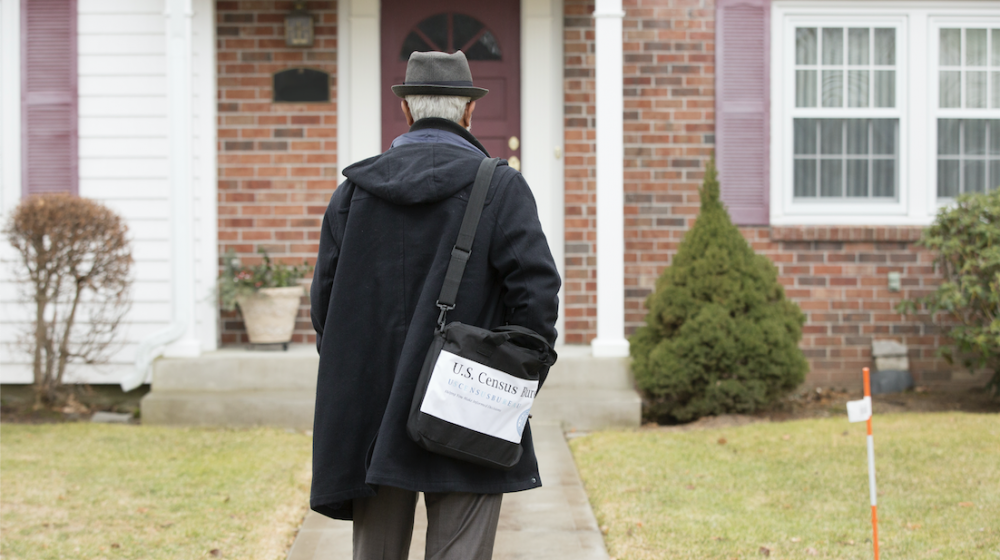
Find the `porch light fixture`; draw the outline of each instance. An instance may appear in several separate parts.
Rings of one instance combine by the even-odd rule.
[[[314,19],[312,15],[305,10],[305,2],[297,1],[295,3],[293,11],[286,15],[285,22],[285,33],[286,45],[290,47],[312,47],[314,43]]]

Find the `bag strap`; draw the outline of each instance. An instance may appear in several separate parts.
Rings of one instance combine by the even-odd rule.
[[[484,158],[480,164],[465,212],[456,243],[453,249],[440,294],[436,304],[441,310],[438,321],[439,328],[444,329],[446,312],[454,308],[459,287],[468,261],[470,257],[475,234],[479,223],[489,186],[500,158]]]

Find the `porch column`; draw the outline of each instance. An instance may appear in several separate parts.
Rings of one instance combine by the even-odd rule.
[[[170,211],[170,283],[172,316],[170,324],[141,340],[136,351],[135,368],[121,382],[122,388],[128,392],[144,382],[148,375],[152,362],[161,354],[174,357],[199,356],[201,344],[196,338],[194,308],[195,304],[193,189],[192,184],[192,20],[193,13],[192,0],[165,0],[165,11],[168,129],[168,160]]]
[[[164,355],[173,357],[196,356],[200,354],[200,343],[197,339],[195,326],[194,217],[192,126],[193,117],[192,80],[192,34],[193,0],[166,0],[167,32],[167,60],[169,135],[169,177],[171,208],[171,253],[173,322],[178,336],[164,349]]]
[[[624,335],[624,258],[623,135],[623,47],[622,20],[624,16],[621,0],[597,0],[593,16],[595,20],[596,140],[597,217],[597,336],[592,342],[593,356],[616,357],[628,355],[629,344]]]
[[[382,152],[381,95],[392,95],[382,91],[381,72],[381,45],[380,0],[338,0],[337,9],[338,24],[337,73],[337,183],[344,179],[342,172],[349,165]]]

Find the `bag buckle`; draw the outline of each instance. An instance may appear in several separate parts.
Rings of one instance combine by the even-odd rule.
[[[447,304],[443,304],[439,301],[435,303],[440,310],[438,321],[439,330],[443,331],[445,326],[446,315],[447,311],[449,311],[455,308],[454,304],[449,305]]]
[[[471,255],[471,251],[463,249],[455,245],[451,253],[452,258],[459,260],[464,263],[468,261]]]

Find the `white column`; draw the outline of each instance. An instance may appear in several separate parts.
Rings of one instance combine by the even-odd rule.
[[[216,292],[219,256],[218,217],[217,87],[215,23],[215,0],[193,0],[192,35],[191,43],[192,53],[192,174],[195,276],[194,297],[195,306],[194,317],[195,332],[202,352],[215,350],[218,346],[219,307]]]
[[[628,355],[629,344],[624,335],[624,300],[623,133],[623,47],[622,20],[624,16],[621,0],[597,0],[595,12],[595,73],[596,89],[597,243],[597,337],[591,342],[594,356],[618,357]]]
[[[541,224],[560,275],[564,277],[564,209],[564,171],[562,155],[564,128],[563,97],[563,31],[562,0],[521,0],[521,146],[522,172],[534,194]],[[564,314],[560,313],[556,326],[559,335],[564,337]]]
[[[338,125],[337,150],[338,181],[343,179],[341,172],[351,163],[382,153],[381,96],[392,93],[382,91],[380,43],[380,0],[338,0],[338,13],[337,120]]]
[[[195,324],[194,263],[195,259],[192,136],[193,121],[192,52],[192,23],[193,11],[192,0],[166,0],[167,30],[167,70],[168,90],[170,195],[171,203],[171,252],[173,321],[177,324],[178,336],[164,349],[164,356],[196,356],[200,354],[200,342],[197,338]]]
[[[170,214],[171,248],[171,296],[172,320],[166,327],[153,333],[139,343],[136,353],[135,369],[120,384],[127,391],[139,386],[147,379],[153,359],[162,354],[177,356],[196,356],[200,354],[200,343],[196,337],[194,307],[195,301],[193,193],[192,182],[192,24],[192,0],[165,0],[167,77]]]

